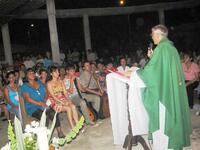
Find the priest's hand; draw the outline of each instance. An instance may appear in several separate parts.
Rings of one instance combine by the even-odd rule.
[[[148,48],[147,56],[150,58],[152,57],[153,51],[152,49]]]

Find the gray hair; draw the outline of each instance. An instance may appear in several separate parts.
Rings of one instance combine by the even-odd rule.
[[[160,35],[162,37],[167,37],[168,35],[168,30],[166,26],[160,24],[158,25],[157,25],[153,27],[152,28],[152,32],[154,32],[156,34]]]

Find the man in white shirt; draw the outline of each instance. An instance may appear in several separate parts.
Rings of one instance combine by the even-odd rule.
[[[88,53],[87,60],[90,62],[95,62],[98,58],[97,54],[92,50],[90,49],[89,48]]]
[[[30,56],[27,56],[27,57],[23,64],[25,65],[26,69],[31,68],[34,66],[35,66],[35,64],[30,58]]]
[[[120,60],[120,66],[117,67],[117,71],[122,72],[126,71],[130,69],[129,66],[126,65],[126,59],[123,57],[121,57]]]

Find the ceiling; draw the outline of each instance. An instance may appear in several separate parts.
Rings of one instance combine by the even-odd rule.
[[[34,10],[39,8],[43,9],[46,7],[45,2],[46,4],[46,0],[0,0],[0,25],[1,25],[8,22],[9,21],[14,17],[22,15],[26,13],[29,13]],[[56,9],[70,9],[85,8],[89,8],[108,7],[115,7],[119,6],[119,0],[97,0],[99,1],[93,0],[55,0],[55,3]],[[141,5],[148,4],[164,2],[183,1],[183,0],[124,0],[125,2],[125,6]]]
[[[120,7],[120,3],[119,5],[120,0],[55,0],[56,9],[70,9],[87,8],[95,8],[112,7]],[[143,5],[150,4],[171,2],[184,1],[188,1],[186,0],[124,0],[124,6],[130,6]],[[46,6],[42,7],[45,8],[45,7]]]
[[[39,8],[40,9],[45,9],[46,7],[45,2],[46,4],[46,0],[0,0],[0,26],[19,16],[29,13]],[[56,9],[70,9],[85,8],[89,8],[108,7],[120,7],[119,4],[119,0],[55,0],[55,5]],[[128,6],[141,5],[157,3],[166,2],[184,1],[188,1],[186,0],[123,0],[125,1],[125,5],[123,6]],[[187,0],[189,1],[191,0]]]
[[[44,0],[0,0],[0,25],[4,24],[8,22],[13,18],[17,16],[24,15],[22,14],[28,13],[44,5],[46,1]]]

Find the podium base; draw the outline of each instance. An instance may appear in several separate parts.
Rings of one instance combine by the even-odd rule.
[[[145,150],[150,150],[148,146],[142,136],[138,135],[137,136],[133,136],[129,134],[128,134],[125,139],[123,146],[123,148],[127,149],[128,146],[128,150],[132,150],[132,146],[137,146],[139,142],[141,144],[144,149]]]

